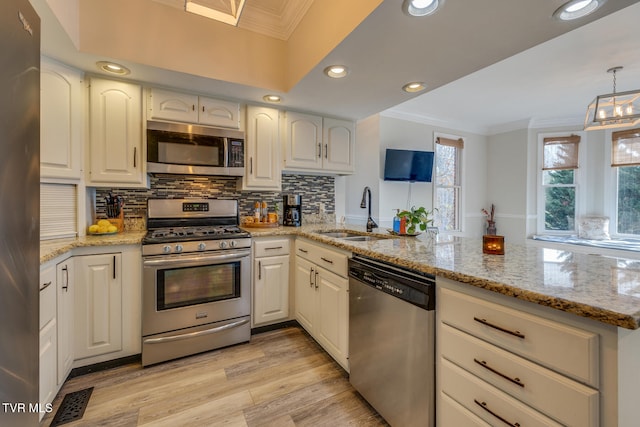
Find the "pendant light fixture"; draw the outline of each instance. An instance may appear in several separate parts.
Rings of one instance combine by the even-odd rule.
[[[640,90],[636,90],[623,92],[616,92],[616,73],[620,72],[623,68],[622,66],[616,66],[606,71],[613,74],[613,93],[597,96],[588,107],[584,125],[584,130],[593,130],[611,128],[630,127],[640,123]]]

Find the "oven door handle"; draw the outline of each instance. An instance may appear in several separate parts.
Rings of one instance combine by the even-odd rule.
[[[210,262],[219,263],[222,261],[226,261],[248,257],[250,255],[250,251],[226,251],[213,255],[202,255],[171,257],[148,258],[143,260],[143,266],[172,266],[184,264],[203,263]]]
[[[201,336],[220,332],[237,327],[245,324],[249,322],[247,318],[236,321],[220,326],[200,331],[177,335],[163,337],[144,339],[144,344],[156,344],[169,342],[192,338]]]

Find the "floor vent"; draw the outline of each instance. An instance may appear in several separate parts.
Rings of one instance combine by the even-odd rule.
[[[93,387],[66,394],[49,427],[53,427],[65,424],[82,418],[93,390]]]

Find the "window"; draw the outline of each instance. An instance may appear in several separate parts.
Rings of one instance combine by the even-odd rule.
[[[437,226],[443,231],[461,231],[461,165],[462,151],[464,143],[462,138],[455,139],[438,136],[436,137],[435,152],[435,177],[434,206],[437,210],[434,216]]]
[[[640,128],[616,132],[612,133],[612,139],[611,166],[615,168],[616,186],[616,207],[615,212],[616,234],[640,235]]]
[[[577,212],[577,206],[576,199],[578,183],[579,149],[580,136],[574,135],[560,136],[544,137],[541,144],[542,164],[540,177],[541,186],[539,206],[539,225],[538,229],[559,234],[573,232],[575,228],[575,220]]]

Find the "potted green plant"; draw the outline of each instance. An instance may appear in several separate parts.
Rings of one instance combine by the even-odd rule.
[[[415,208],[415,206],[409,210],[405,210],[398,213],[398,217],[402,218],[406,218],[406,230],[407,234],[416,234],[417,228],[421,231],[425,231],[429,225],[432,225],[434,221],[433,216],[434,210],[428,210],[423,207]]]

